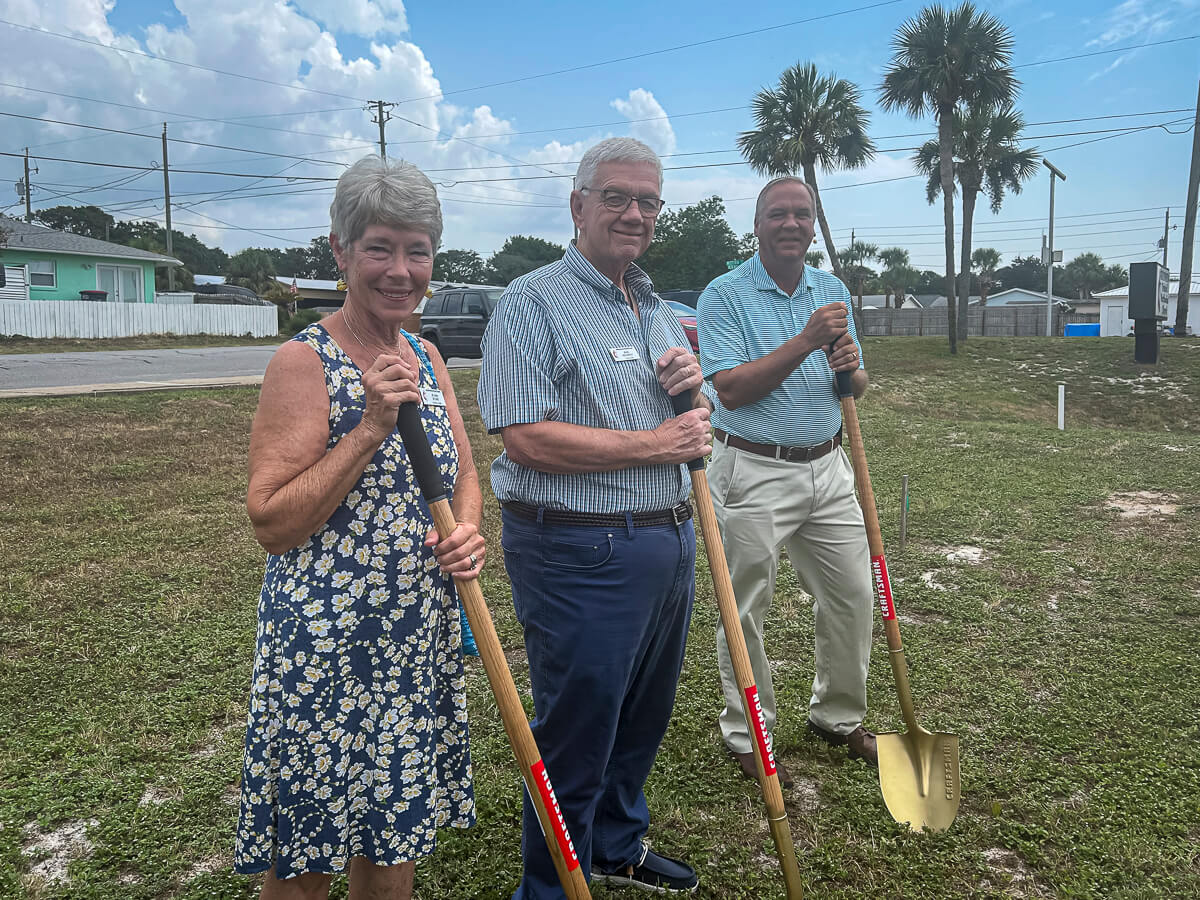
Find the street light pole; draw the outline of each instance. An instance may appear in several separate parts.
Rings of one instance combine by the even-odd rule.
[[[1052,290],[1053,284],[1054,246],[1054,211],[1055,185],[1056,179],[1066,180],[1066,176],[1046,159],[1043,158],[1042,163],[1051,171],[1049,214],[1047,265],[1047,315],[1046,336],[1053,336],[1053,308],[1054,304]]]

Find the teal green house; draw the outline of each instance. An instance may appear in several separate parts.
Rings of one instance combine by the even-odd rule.
[[[153,303],[155,298],[155,268],[181,266],[179,260],[160,254],[60,231],[0,215],[0,261],[6,273],[5,285],[0,287],[0,299],[59,300],[101,299],[98,294],[86,295],[81,292],[103,291],[107,302]]]

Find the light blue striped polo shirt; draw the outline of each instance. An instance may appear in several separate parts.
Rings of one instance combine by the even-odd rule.
[[[492,434],[509,425],[556,421],[590,427],[629,431],[655,429],[672,415],[670,400],[657,381],[655,363],[670,347],[688,347],[686,336],[669,306],[656,295],[648,275],[632,264],[624,277],[639,306],[641,319],[634,315],[617,286],[590,263],[572,243],[562,259],[516,279],[506,288],[485,330],[477,399],[485,425]],[[518,464],[502,453],[491,467],[491,487],[500,502],[513,500],[544,507],[596,513],[641,512],[667,509],[687,500],[691,485],[684,465],[648,465],[613,471],[571,474],[544,473]]]
[[[790,297],[774,283],[756,254],[739,267],[714,279],[702,293],[698,305],[698,333],[703,374],[709,381],[714,374],[763,357],[800,332],[818,307],[836,301],[851,302],[845,285],[831,274],[807,265],[795,292]],[[773,392],[756,402],[731,411],[722,406],[714,390],[705,390],[714,403],[713,426],[753,442],[786,446],[814,446],[835,436],[842,423],[841,410],[827,356],[820,350],[811,353]],[[849,316],[849,332],[858,346],[852,309]]]

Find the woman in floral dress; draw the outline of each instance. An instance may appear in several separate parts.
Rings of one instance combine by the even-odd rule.
[[[443,224],[434,185],[412,165],[365,157],[341,175],[331,209],[331,245],[348,287],[344,309],[301,332],[277,351],[266,372],[251,437],[248,510],[258,540],[269,553],[258,611],[258,632],[248,720],[234,868],[241,873],[266,872],[263,899],[326,897],[332,874],[349,870],[351,897],[410,898],[415,860],[433,851],[439,826],[469,827],[474,820],[459,613],[452,578],[477,578],[486,556],[479,528],[483,503],[467,437],[446,366],[435,348],[400,329],[425,294]],[[398,406],[417,401],[459,526],[440,542],[395,427]]]

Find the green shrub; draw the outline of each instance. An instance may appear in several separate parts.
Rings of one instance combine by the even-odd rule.
[[[293,336],[309,325],[320,320],[323,316],[319,311],[311,310],[300,310],[296,314],[286,318],[281,327],[281,331]]]

